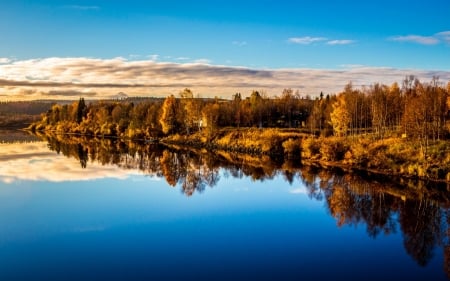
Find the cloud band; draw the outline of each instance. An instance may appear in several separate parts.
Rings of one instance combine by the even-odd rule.
[[[450,71],[434,71],[375,67],[353,66],[336,69],[258,69],[213,65],[202,63],[174,63],[156,62],[152,60],[130,61],[122,58],[106,59],[82,58],[50,58],[16,61],[7,61],[0,65],[0,99],[19,100],[50,98],[55,99],[77,98],[81,96],[100,99],[112,97],[119,92],[124,92],[133,96],[159,96],[163,97],[169,94],[175,94],[185,87],[191,88],[195,93],[205,97],[219,96],[225,98],[229,98],[238,91],[245,95],[255,89],[260,90],[265,90],[270,96],[279,95],[284,88],[299,89],[303,95],[316,95],[321,92],[334,93],[341,91],[350,80],[356,86],[370,85],[378,82],[388,84],[402,81],[406,75],[414,75],[423,81],[428,81],[434,76],[439,76],[441,80],[446,82],[450,80]]]

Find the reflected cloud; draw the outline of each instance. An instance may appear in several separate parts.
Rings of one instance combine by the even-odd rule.
[[[44,181],[53,182],[76,181],[86,181],[107,178],[126,179],[133,175],[143,174],[135,170],[125,170],[115,166],[109,165],[101,165],[97,163],[90,164],[93,168],[86,169],[82,168],[79,162],[74,161],[49,150],[46,142],[33,142],[35,143],[0,144],[0,182],[7,184],[11,184],[17,181]]]
[[[298,187],[300,188],[296,188],[289,190],[289,193],[294,194],[308,194],[308,191],[303,187]]]

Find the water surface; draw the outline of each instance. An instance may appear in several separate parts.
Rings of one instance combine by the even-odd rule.
[[[297,166],[294,162],[282,163],[268,159],[222,153],[214,154],[111,140],[94,140],[60,136],[56,138],[45,137],[39,141],[27,139],[16,142],[10,140],[0,144],[0,280],[279,280],[446,280],[449,273],[449,196],[445,186],[433,186],[424,182],[398,181]]]

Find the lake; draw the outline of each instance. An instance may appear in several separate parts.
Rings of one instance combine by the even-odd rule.
[[[0,280],[388,280],[446,280],[450,275],[450,198],[447,185],[396,179],[302,166],[294,161],[280,162],[265,157],[245,156],[222,152],[213,154],[206,151],[107,139],[103,140],[64,136],[30,136],[7,132],[0,139]]]

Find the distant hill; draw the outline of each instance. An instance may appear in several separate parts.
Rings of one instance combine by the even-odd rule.
[[[55,103],[54,101],[15,101],[13,102],[0,102],[0,129],[4,129],[23,128],[36,121],[40,119],[40,115],[50,110]]]
[[[55,102],[53,101],[17,101],[13,102],[0,102],[0,116],[17,115],[21,114],[32,115],[39,115],[49,110]]]

